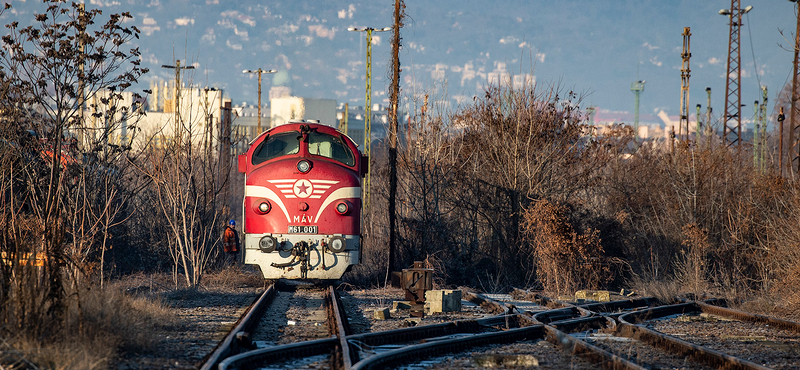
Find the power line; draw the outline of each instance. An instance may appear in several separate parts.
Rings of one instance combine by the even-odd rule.
[[[749,17],[749,13],[746,13],[747,19],[747,26],[749,38],[750,39],[751,53],[753,58],[755,75],[757,79],[759,90],[760,92],[762,88],[762,85],[760,81],[760,77],[758,71],[757,64],[755,56],[751,30]]]

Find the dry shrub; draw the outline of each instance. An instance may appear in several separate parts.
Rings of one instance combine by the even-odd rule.
[[[433,270],[433,274],[432,283],[434,289],[443,289],[446,283],[447,279],[447,270],[445,261],[440,258],[437,254],[430,254],[423,261],[425,268]]]
[[[158,301],[143,297],[135,297],[124,293],[118,284],[111,284],[105,288],[82,289],[72,294],[75,298],[67,311],[66,321],[68,326],[63,337],[48,342],[32,337],[27,333],[20,333],[0,345],[0,365],[4,368],[19,368],[78,369],[105,369],[117,357],[118,351],[131,352],[144,352],[153,350],[158,338],[157,331],[165,326],[174,324],[175,319],[170,310]]]
[[[601,244],[598,230],[591,229],[583,233],[576,231],[570,218],[570,209],[563,204],[543,200],[534,202],[523,214],[523,228],[533,247],[533,257],[538,270],[538,276],[545,290],[562,294],[582,288],[598,288],[612,280],[608,260],[604,255],[604,250]]]
[[[83,336],[90,339],[95,338],[106,341],[117,340],[121,350],[137,352],[145,351],[151,348],[157,338],[156,330],[166,325],[174,324],[174,317],[170,309],[165,306],[161,301],[142,296],[133,296],[126,294],[115,283],[104,289],[95,288],[82,293],[80,311],[76,307],[72,307],[70,314],[77,316],[83,314]]]
[[[784,262],[786,270],[782,274],[775,282],[772,289],[772,294],[781,298],[781,302],[792,310],[796,311],[800,311],[800,295],[797,294],[797,287],[800,286],[800,259],[793,255],[793,258]]]
[[[681,294],[681,284],[675,280],[662,280],[644,279],[637,276],[631,277],[630,285],[635,292],[640,296],[654,297],[665,303],[672,303],[677,301],[677,297]]]
[[[707,279],[708,266],[707,261],[707,254],[711,247],[706,230],[702,229],[695,224],[687,224],[683,229],[684,240],[682,244],[684,248],[680,250],[680,254],[677,258],[675,269],[677,278],[685,287],[698,296],[705,292],[708,286]]]

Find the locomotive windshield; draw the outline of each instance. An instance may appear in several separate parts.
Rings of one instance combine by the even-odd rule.
[[[256,165],[274,158],[286,155],[297,154],[299,151],[299,147],[298,132],[286,132],[272,135],[262,142],[255,150],[252,156],[252,164]]]
[[[353,153],[347,145],[338,137],[313,131],[308,134],[308,148],[309,154],[321,156],[338,161],[348,166],[355,166],[355,159]]]

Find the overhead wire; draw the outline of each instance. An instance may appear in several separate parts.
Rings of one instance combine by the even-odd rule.
[[[750,39],[751,53],[753,58],[755,75],[758,83],[759,92],[761,91],[762,87],[758,70],[757,62],[755,57],[754,48],[752,37],[752,34],[750,24],[749,13],[750,12],[746,13],[747,19],[747,26],[749,38]]]

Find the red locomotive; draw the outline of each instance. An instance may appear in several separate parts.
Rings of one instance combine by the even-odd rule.
[[[316,121],[293,122],[270,129],[257,137],[244,154],[238,156],[238,169],[245,174],[245,184],[243,206],[244,230],[244,263],[258,265],[266,279],[313,279],[328,280],[339,279],[351,266],[359,263],[361,251],[361,181],[366,172],[366,160],[350,138],[331,127],[320,124]]]

